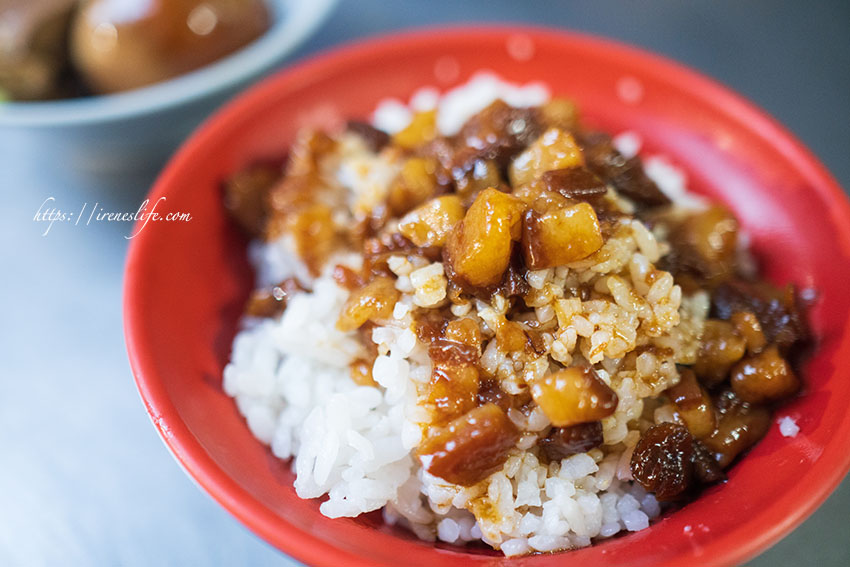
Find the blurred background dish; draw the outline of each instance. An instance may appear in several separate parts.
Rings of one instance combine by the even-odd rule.
[[[4,99],[35,100],[52,96],[71,96],[70,88],[66,94],[60,85],[64,80],[70,59],[67,38],[71,20],[79,4],[78,0],[38,0],[31,2],[24,0],[8,0],[0,15],[0,96]]]
[[[9,0],[0,15],[0,95],[15,100],[39,100],[68,98],[129,90],[156,83],[202,67],[250,43],[267,31],[271,20],[269,7],[263,0],[106,0]]]
[[[269,6],[262,0],[89,0],[82,3],[70,24],[68,46],[72,67],[87,87],[98,94],[126,91],[157,83],[205,66],[244,47],[264,34],[270,25]]]
[[[126,185],[128,175],[137,175],[143,187],[175,147],[206,115],[245,85],[279,65],[288,54],[313,33],[330,13],[337,0],[294,1],[290,0],[94,0],[81,3],[73,0],[14,0],[0,12],[0,88],[8,101],[0,103],[0,150],[18,160],[45,159],[57,180],[69,176],[84,182]]]

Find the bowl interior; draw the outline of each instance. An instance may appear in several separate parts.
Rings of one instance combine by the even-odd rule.
[[[152,199],[165,195],[164,210],[192,212],[192,222],[149,225],[132,241],[126,276],[125,310],[128,350],[142,397],[160,433],[185,468],[211,495],[265,539],[304,562],[326,565],[395,565],[402,556],[407,565],[585,564],[680,565],[699,560],[725,565],[745,560],[786,534],[818,505],[838,483],[850,465],[843,439],[850,433],[850,386],[841,374],[850,360],[847,325],[850,302],[844,283],[850,278],[850,210],[840,190],[818,162],[774,122],[728,91],[670,62],[629,48],[583,36],[529,29],[487,28],[409,34],[344,49],[283,73],[251,90],[213,118],[177,155],[154,188]],[[383,525],[376,513],[360,519],[329,520],[318,513],[318,502],[297,499],[292,487],[293,473],[252,437],[232,401],[221,390],[221,374],[253,276],[245,258],[245,242],[224,215],[219,190],[221,179],[251,161],[282,156],[300,125],[334,125],[347,118],[366,118],[379,100],[391,95],[405,101],[419,87],[432,85],[442,89],[464,81],[480,69],[490,69],[512,82],[543,81],[556,93],[576,99],[587,121],[613,133],[631,129],[644,139],[643,155],[661,153],[687,172],[691,189],[728,203],[751,237],[753,249],[770,280],[818,290],[809,318],[818,346],[805,368],[806,393],[777,412],[795,418],[802,430],[796,438],[783,438],[775,425],[761,444],[731,470],[728,483],[710,488],[697,500],[657,521],[651,528],[564,555],[541,555],[509,561],[488,552],[420,542],[406,532]]]

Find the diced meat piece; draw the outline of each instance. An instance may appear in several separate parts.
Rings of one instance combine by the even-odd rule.
[[[471,161],[463,161],[461,166],[452,167],[451,176],[455,184],[457,194],[463,199],[464,203],[471,203],[481,191],[491,187],[503,189],[505,185],[498,162],[493,160],[475,159]],[[459,159],[464,159],[461,152]]]
[[[333,221],[331,209],[317,196],[324,190],[319,173],[319,161],[335,147],[336,143],[324,134],[312,132],[304,132],[298,135],[288,158],[285,177],[269,190],[267,200],[269,217],[265,227],[264,238],[269,242],[285,234],[290,234],[293,238],[296,252],[315,276],[319,274],[325,261],[339,243],[337,229]]]
[[[462,139],[439,137],[419,148],[418,154],[434,160],[437,165],[435,177],[439,186],[444,190],[450,190],[454,184],[454,190],[462,199],[465,205],[471,204],[481,191],[491,187],[499,188],[503,186],[502,165],[490,156],[496,155],[499,151],[490,151],[489,145],[483,149],[463,145]]]
[[[257,237],[263,234],[268,212],[266,205],[267,195],[272,186],[280,179],[282,172],[280,168],[270,165],[259,164],[242,169],[224,183],[224,205],[228,212],[246,233],[253,237]]]
[[[456,149],[454,139],[442,136],[437,136],[432,140],[417,149],[415,155],[431,159],[433,159],[438,166],[435,172],[439,185],[448,186],[452,184],[454,180],[452,171],[454,167],[457,150]]]
[[[459,146],[458,157],[453,164],[457,167],[462,167],[479,159],[496,161],[500,166],[506,166],[513,157],[538,137],[541,131],[537,108],[516,108],[509,106],[501,100],[497,100],[467,121],[462,127],[457,136]]]
[[[361,288],[352,292],[344,305],[336,326],[341,331],[352,331],[358,328],[368,321],[379,321],[389,319],[400,294],[395,288],[393,278],[379,276]]]
[[[715,385],[725,380],[733,364],[742,358],[746,352],[746,340],[737,335],[731,323],[715,319],[708,319],[705,323],[699,351],[693,370],[703,383],[710,387]]]
[[[471,410],[478,405],[479,374],[475,366],[471,364],[450,364],[442,363],[434,366],[429,384],[428,401],[434,407],[434,422],[440,423],[450,420]]]
[[[588,451],[602,444],[603,440],[603,430],[601,422],[597,421],[566,427],[554,427],[547,436],[538,440],[538,445],[545,456],[551,461],[558,461],[572,455]]]
[[[565,197],[561,193],[549,190],[541,178],[541,180],[517,188],[511,193],[516,197],[528,205],[532,209],[541,214],[567,208],[577,204],[577,200]]]
[[[445,427],[433,428],[431,434],[423,441],[418,450],[418,455],[425,469],[431,474],[452,483],[464,486],[471,486],[485,479],[503,465],[520,436],[518,429],[499,406],[489,403],[472,410],[448,423]]]
[[[433,331],[434,337],[429,339],[430,343],[428,351],[433,367],[429,388],[428,400],[434,409],[434,421],[440,423],[450,420],[470,410],[479,405],[479,374],[477,366],[481,355],[481,333],[478,324],[472,318],[462,318],[448,321],[438,330]]]
[[[503,390],[497,380],[489,379],[487,380],[482,380],[479,385],[478,398],[478,405],[484,405],[490,403],[494,404],[500,407],[503,411],[507,412],[514,404],[514,397]]]
[[[463,219],[465,212],[462,202],[457,195],[446,195],[431,200],[411,211],[399,221],[399,232],[413,242],[417,247],[444,246],[450,232],[458,222]]]
[[[596,174],[583,167],[573,167],[569,168],[552,170],[543,173],[541,180],[546,188],[550,191],[559,193],[565,197],[583,201],[594,202],[607,193],[607,186]]]
[[[572,131],[576,129],[578,125],[578,110],[574,102],[568,99],[559,97],[555,97],[544,103],[539,110],[539,119],[544,127],[556,127],[565,130]]]
[[[724,207],[715,205],[703,211],[688,216],[681,222],[673,226],[669,235],[672,251],[667,261],[670,269],[677,273],[683,271],[691,273],[702,279],[711,287],[734,276],[736,268],[736,259],[738,224],[733,214]]]
[[[387,198],[387,209],[395,216],[403,214],[418,206],[434,196],[439,190],[436,174],[437,164],[432,158],[413,157],[405,161],[399,174],[390,187],[389,194]]]
[[[505,320],[495,329],[496,333],[496,340],[500,349],[504,352],[520,352],[524,351],[530,354],[541,356],[546,353],[546,348],[542,338],[534,329],[528,329],[518,322],[514,321]]]
[[[711,452],[698,440],[694,440],[693,446],[694,450],[693,455],[694,470],[696,478],[704,484],[712,484],[726,480],[726,475]]]
[[[518,248],[514,248],[508,268],[504,275],[500,288],[502,294],[504,298],[520,297],[524,297],[528,292],[530,288],[524,276],[527,270],[522,257],[522,251]]]
[[[352,291],[361,287],[366,283],[361,275],[347,266],[341,265],[336,265],[332,273],[333,280],[340,286],[350,291]]]
[[[806,338],[807,332],[794,288],[790,285],[783,289],[779,289],[766,282],[749,282],[741,280],[733,280],[725,283],[717,288],[712,297],[712,316],[722,319],[730,319],[736,312],[749,311],[754,313],[768,342],[776,343],[783,352],[796,342]]]
[[[449,236],[443,254],[449,278],[460,285],[475,288],[487,288],[499,284],[510,262],[513,241],[519,240],[524,203],[512,196],[493,189],[488,189],[480,193],[468,210],[463,220],[457,224]]]
[[[514,159],[510,166],[509,175],[512,187],[516,188],[522,185],[533,182],[542,176],[546,171],[577,167],[584,165],[583,155],[572,134],[556,128],[550,128]]]
[[[631,458],[631,471],[635,479],[648,491],[653,492],[658,500],[665,501],[676,500],[685,494],[693,484],[694,476],[693,454],[694,454],[693,438],[684,426],[673,423],[662,423],[651,427],[644,433],[636,446]]]
[[[747,345],[747,350],[750,355],[757,354],[763,350],[767,344],[767,340],[756,315],[749,311],[738,311],[733,314],[730,320],[734,328],[736,333],[744,339]]]
[[[412,328],[419,341],[429,345],[435,341],[445,338],[444,331],[451,317],[450,311],[446,310],[429,309],[427,310],[419,310],[414,312],[414,320]]]
[[[539,356],[546,354],[547,350],[546,342],[540,331],[533,329],[526,329],[525,333],[527,337],[526,349]]]
[[[771,345],[759,354],[746,358],[738,363],[732,370],[730,379],[733,390],[742,401],[753,403],[766,403],[778,401],[795,393],[799,388],[799,380],[789,364],[781,355],[775,345]]]
[[[480,357],[482,342],[481,330],[478,323],[474,319],[466,317],[449,321],[445,326],[444,335],[446,340],[462,345],[476,353]],[[473,362],[478,362],[476,358]]]
[[[321,204],[315,204],[303,208],[288,216],[287,221],[288,230],[293,238],[296,252],[313,274],[318,276],[324,264],[338,244],[336,227],[333,221],[331,209]]]
[[[429,347],[429,355],[432,361],[436,364],[450,364],[454,365],[473,364],[477,363],[480,357],[480,347],[456,341],[441,337],[433,339]]]
[[[363,140],[371,151],[377,153],[387,145],[390,141],[390,136],[385,132],[374,127],[368,123],[360,121],[349,121],[347,124],[347,130],[356,134]]]
[[[531,384],[530,389],[533,398],[553,424],[558,427],[565,427],[600,420],[611,415],[615,412],[618,402],[617,394],[598,377],[591,367],[570,367],[547,375]]]
[[[277,316],[285,310],[288,300],[296,293],[304,291],[304,288],[293,278],[289,278],[274,286],[253,291],[246,306],[245,314],[249,316],[268,318]]]
[[[430,110],[415,113],[409,124],[402,130],[396,133],[392,138],[393,142],[400,147],[407,149],[414,149],[427,143],[435,138],[437,133],[436,122],[436,110]]]
[[[710,397],[705,389],[701,387],[692,370],[685,368],[680,368],[680,382],[665,392],[690,432],[697,439],[709,436],[715,429],[717,425],[717,417]]]
[[[372,373],[372,369],[374,362],[360,358],[353,361],[349,366],[350,376],[354,383],[361,386],[370,386],[377,387],[378,385],[374,379]]]
[[[579,203],[571,207],[556,210],[541,214],[534,210],[527,211],[523,219],[522,248],[526,264],[531,270],[536,270],[568,264],[585,258],[600,249],[604,244],[598,219],[593,208],[588,203]]]
[[[414,256],[426,259],[430,262],[438,261],[441,257],[441,249],[436,247],[418,247],[400,233],[396,232],[384,232],[379,236],[366,239],[361,246],[364,257],[363,274],[369,274],[393,276],[388,267],[389,257],[402,255],[410,257]]]
[[[757,443],[767,432],[771,424],[771,415],[769,410],[763,407],[748,404],[743,402],[731,391],[726,391],[716,398],[715,402],[719,415],[718,427],[712,435],[702,440],[707,449],[715,453],[719,465],[723,468],[728,467],[736,457]]]
[[[323,157],[333,151],[338,143],[323,132],[311,130],[301,130],[291,148],[287,161],[285,172],[287,177],[307,175],[315,175],[319,168],[319,163]]]
[[[650,208],[669,204],[670,200],[644,172],[641,162],[637,157],[627,159],[614,148],[610,135],[601,133],[585,133],[579,137],[579,143],[583,149],[587,167],[601,178],[604,182],[612,184],[619,192],[633,201],[639,206]]]

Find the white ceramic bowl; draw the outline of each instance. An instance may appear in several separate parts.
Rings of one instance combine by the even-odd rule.
[[[54,176],[71,176],[76,180],[101,182],[111,178],[118,182],[123,175],[156,172],[164,161],[191,130],[223,102],[249,83],[277,67],[287,55],[312,34],[329,15],[337,0],[268,0],[273,14],[273,25],[263,36],[246,47],[203,68],[151,86],[119,94],[40,102],[0,102],[0,152],[7,159],[37,162],[51,169]]]

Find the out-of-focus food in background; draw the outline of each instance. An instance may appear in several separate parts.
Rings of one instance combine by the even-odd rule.
[[[0,9],[0,92],[4,98],[20,100],[41,100],[124,91],[159,82],[204,66],[248,44],[262,35],[269,27],[271,18],[265,2],[258,0],[6,0]]]
[[[66,44],[68,25],[78,2],[74,0],[5,0],[0,8],[0,91],[4,98],[27,100],[67,96],[71,96],[66,74],[68,63]]]
[[[95,92],[113,92],[131,89],[174,77],[212,62],[257,39],[268,27],[270,18],[265,5],[261,0],[96,0],[85,2],[73,24],[70,42],[72,61]]]

